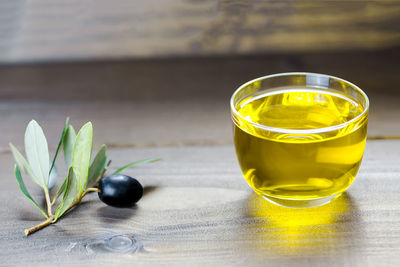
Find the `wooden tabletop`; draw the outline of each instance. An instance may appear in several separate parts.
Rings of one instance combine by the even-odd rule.
[[[270,204],[252,192],[241,175],[231,141],[231,125],[226,105],[221,102],[208,102],[207,109],[190,102],[141,104],[67,103],[31,103],[14,101],[0,103],[0,114],[2,125],[0,160],[0,232],[0,265],[11,266],[83,266],[109,266],[124,265],[147,266],[159,265],[170,266],[224,266],[228,265],[269,266],[398,266],[400,259],[400,146],[398,122],[398,109],[389,110],[378,106],[371,115],[370,134],[363,162],[356,181],[346,193],[328,205],[307,209],[289,209]],[[94,123],[96,148],[103,142],[109,145],[109,153],[114,163],[112,170],[130,161],[152,157],[163,157],[162,161],[133,168],[125,173],[139,179],[145,187],[144,197],[133,209],[112,209],[99,201],[96,194],[89,195],[80,206],[56,223],[28,237],[24,236],[23,230],[40,222],[41,216],[19,191],[12,172],[13,160],[6,142],[11,141],[20,146],[27,120],[35,118],[42,124],[53,151],[66,113],[71,115],[72,123],[78,127],[91,117]],[[42,199],[40,189],[27,182],[35,199]],[[398,125],[391,128],[391,137],[385,135],[385,125]],[[382,114],[379,118],[375,112],[380,109]],[[373,140],[387,136],[385,140]],[[59,166],[60,173],[66,172]]]

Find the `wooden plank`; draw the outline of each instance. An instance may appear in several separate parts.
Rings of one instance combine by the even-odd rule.
[[[184,266],[224,266],[228,265],[275,266],[397,266],[400,261],[400,166],[398,162],[400,155],[400,141],[367,141],[367,148],[361,169],[355,182],[344,196],[325,206],[309,209],[290,209],[273,206],[251,192],[241,176],[232,146],[176,147],[165,147],[126,149],[111,149],[110,156],[116,165],[113,169],[133,159],[160,156],[162,161],[128,170],[126,174],[139,178],[147,189],[143,199],[133,209],[114,209],[101,203],[94,194],[89,196],[82,205],[56,224],[27,238],[23,234],[23,229],[37,223],[41,215],[35,212],[29,203],[18,190],[15,180],[12,176],[12,158],[9,152],[0,153],[0,226],[0,257],[2,264],[9,266],[21,265],[38,266],[77,266],[87,265],[106,266],[128,265],[143,266],[155,265]],[[39,190],[30,190],[37,199]]]
[[[229,97],[236,88],[245,82],[258,77],[281,72],[294,72],[304,71],[329,74],[346,79],[358,85],[368,93],[375,92],[398,92],[398,86],[397,75],[400,70],[400,48],[379,51],[327,52],[314,52],[287,54],[283,53],[273,55],[239,56],[196,58],[137,60],[99,61],[64,63],[0,65],[0,99],[55,100],[83,100],[87,101],[100,100],[118,100],[131,101],[200,98],[225,99]]]
[[[111,147],[173,146],[188,145],[207,145],[232,144],[232,133],[229,102],[228,98],[224,100],[198,99],[175,101],[103,102],[85,102],[55,101],[51,102],[7,101],[0,101],[1,134],[0,139],[0,150],[8,151],[8,142],[23,147],[23,133],[28,122],[32,119],[36,119],[43,127],[51,147],[56,148],[65,117],[69,116],[75,128],[81,127],[85,122],[90,121],[94,122],[95,136],[94,142],[97,147],[104,143]],[[368,136],[373,139],[382,138],[400,138],[400,126],[398,117],[400,113],[400,94],[370,94],[371,104],[369,123]]]
[[[293,1],[251,1],[247,0],[225,1],[208,0],[202,1],[168,0],[160,1],[120,0],[111,2],[106,0],[91,1],[73,0],[41,0],[32,2],[20,1],[2,1],[0,8],[2,23],[0,30],[0,62],[17,62],[105,58],[138,58],[207,55],[254,54],[280,52],[358,50],[371,50],[397,46],[400,44],[399,17],[400,5],[398,1],[372,1],[364,0],[342,1],[313,1],[309,0]]]
[[[200,102],[193,100],[192,101],[142,102],[125,103],[117,102],[97,102],[92,103],[78,102],[0,102],[0,114],[2,126],[0,150],[8,149],[8,141],[19,146],[23,146],[23,136],[27,123],[32,119],[36,119],[44,129],[50,146],[57,146],[66,116],[70,116],[72,123],[77,130],[87,121],[93,121],[95,134],[94,141],[97,147],[104,143],[110,146],[124,147],[135,146],[155,146],[219,144],[232,143],[231,122],[229,111],[229,103],[206,100]]]

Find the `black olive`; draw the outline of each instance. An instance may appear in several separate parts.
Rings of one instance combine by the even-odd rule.
[[[116,174],[104,178],[100,180],[99,185],[100,193],[99,191],[98,195],[101,201],[108,205],[122,208],[127,207],[131,207],[138,201],[139,201],[143,194],[143,188],[141,184],[135,179],[129,176],[124,175],[120,174]]]

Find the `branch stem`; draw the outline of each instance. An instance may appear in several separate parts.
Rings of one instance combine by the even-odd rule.
[[[48,208],[49,218],[45,221],[33,227],[24,230],[26,236],[27,236],[33,233],[46,227],[51,224],[56,222],[56,220],[54,220],[54,217],[51,212],[51,205],[50,200],[49,193],[47,189],[44,189],[45,193],[47,206]],[[99,192],[101,191],[97,188],[88,188],[83,192],[81,197],[77,199],[75,199],[71,205],[65,212],[66,213],[74,207],[79,204],[83,197],[87,194],[91,192]]]
[[[47,211],[49,219],[51,217],[53,217],[53,216],[51,208],[52,206],[50,198],[48,189],[45,186],[44,190],[47,207]]]
[[[82,197],[83,198],[87,193],[92,192],[100,192],[100,189],[98,188],[88,188],[83,192]]]
[[[53,219],[54,219],[53,217],[49,217],[47,220],[35,226],[28,229],[25,229],[24,231],[26,236],[27,236],[47,226],[51,224],[52,224]]]

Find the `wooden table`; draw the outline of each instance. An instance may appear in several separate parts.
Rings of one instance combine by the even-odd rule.
[[[0,217],[1,224],[0,254],[1,264],[8,266],[24,265],[33,266],[97,266],[124,265],[147,266],[151,265],[198,266],[248,265],[255,266],[287,266],[291,265],[314,266],[397,266],[400,261],[400,144],[398,128],[394,127],[388,140],[379,140],[385,133],[383,125],[397,124],[393,121],[384,121],[394,116],[382,116],[378,119],[371,113],[370,135],[361,169],[354,184],[344,195],[326,206],[308,209],[288,209],[272,205],[253,193],[242,178],[231,142],[230,123],[227,108],[224,102],[209,102],[209,109],[202,109],[189,102],[179,106],[168,103],[127,104],[79,103],[74,104],[13,102],[0,104],[0,115],[3,127],[1,140],[0,167]],[[102,142],[109,143],[109,153],[115,164],[113,169],[132,160],[162,156],[162,161],[133,168],[125,173],[139,179],[145,187],[145,195],[135,208],[118,209],[105,206],[94,193],[86,198],[80,206],[57,223],[28,237],[24,237],[23,230],[38,223],[42,217],[20,193],[12,173],[13,159],[5,143],[10,140],[21,146],[25,124],[32,117],[37,118],[44,128],[54,149],[64,116],[69,113],[76,127],[92,117],[94,123],[96,148]],[[28,182],[34,197],[41,199],[40,190]],[[374,110],[386,110],[378,106]],[[398,114],[399,110],[390,110]],[[129,119],[126,114],[133,114]]]
[[[0,266],[320,266],[400,266],[400,97],[398,82],[400,56],[399,1],[319,1],[303,0],[295,1],[207,0],[203,1],[75,0],[1,1],[0,9],[0,204]],[[243,179],[236,160],[231,137],[231,126],[228,101],[233,90],[246,81],[263,75],[290,71],[305,71],[331,74],[354,82],[366,91],[371,101],[368,140],[364,159],[356,181],[346,193],[328,205],[307,209],[287,209],[270,204],[254,194]],[[53,154],[64,120],[68,115],[76,129],[90,119],[94,124],[96,150],[103,143],[107,144],[115,168],[131,161],[152,157],[163,157],[162,161],[133,168],[125,173],[139,179],[145,187],[144,198],[132,209],[116,209],[104,205],[95,194],[89,195],[82,204],[55,224],[28,237],[24,236],[23,230],[38,223],[42,217],[19,191],[12,170],[14,162],[7,143],[11,141],[21,148],[26,123],[34,117],[44,127]],[[40,190],[27,181],[32,197],[43,201]],[[66,172],[58,164],[60,174]]]

